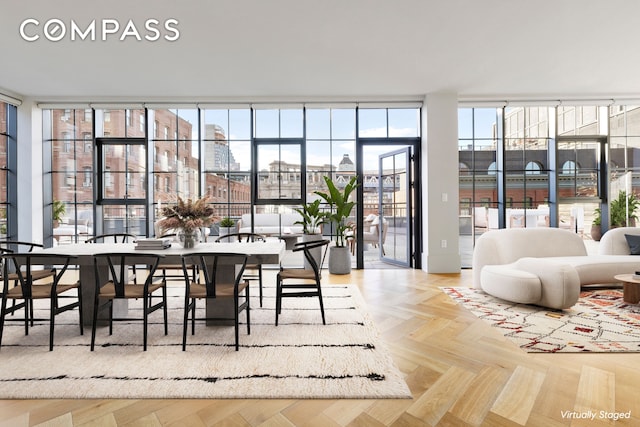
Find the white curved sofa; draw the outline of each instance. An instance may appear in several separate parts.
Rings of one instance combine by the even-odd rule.
[[[285,213],[281,214],[271,213],[254,213],[255,224],[253,230],[254,233],[262,234],[268,236],[286,234],[301,234],[303,230],[303,226],[295,222],[302,221],[302,217],[296,213]],[[239,232],[252,232],[251,214],[243,214],[237,223]]]
[[[640,269],[640,256],[630,254],[625,234],[640,235],[640,228],[624,227],[610,230],[604,234],[600,242],[597,255],[588,255],[582,238],[573,232],[556,228],[533,228],[492,230],[484,233],[476,242],[473,258],[473,286],[500,298],[520,303],[533,304],[559,309],[568,308],[575,304],[579,296],[581,286],[590,285],[615,283],[614,275],[625,273],[632,273]]]

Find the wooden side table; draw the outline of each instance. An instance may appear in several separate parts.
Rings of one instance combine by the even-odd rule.
[[[623,300],[628,303],[634,304],[638,304],[640,301],[640,279],[633,277],[633,274],[622,274],[614,276],[614,279],[619,281],[623,283]]]

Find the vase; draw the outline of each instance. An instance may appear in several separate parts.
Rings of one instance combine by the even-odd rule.
[[[178,238],[183,248],[194,248],[200,241],[200,229],[190,230],[185,230],[183,229],[178,232]]]

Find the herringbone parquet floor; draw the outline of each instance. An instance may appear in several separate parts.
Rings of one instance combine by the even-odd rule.
[[[414,396],[412,400],[74,400],[0,401],[0,426],[323,426],[583,426],[640,426],[640,354],[527,354],[453,302],[439,290],[439,286],[468,286],[471,280],[471,271],[463,271],[461,275],[435,275],[413,270],[386,270],[354,270],[350,276],[325,276],[326,283],[357,283],[399,367],[403,371]],[[587,415],[589,410],[595,414],[595,420],[568,418],[572,414]],[[628,413],[632,418],[612,421],[613,412]],[[273,280],[272,272],[268,272],[267,280]]]

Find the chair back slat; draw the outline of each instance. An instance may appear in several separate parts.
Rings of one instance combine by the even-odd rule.
[[[105,253],[94,255],[94,266],[97,289],[110,280],[114,283],[116,298],[125,298],[125,286],[130,283],[128,273],[129,267],[134,268],[139,265],[147,265],[147,276],[144,282],[144,293],[147,293],[150,285],[153,281],[153,277],[163,255],[148,253]],[[104,272],[100,267],[106,265],[109,273],[109,277],[104,278]]]
[[[317,240],[313,241],[303,242],[296,243],[293,252],[303,251],[305,257],[308,262],[311,266],[319,280],[322,268],[328,251],[328,247],[330,240],[325,239],[323,240]],[[317,248],[321,248],[325,247],[322,253],[319,265],[311,250]]]
[[[185,254],[182,257],[183,273],[185,277],[185,281],[189,288],[191,281],[189,271],[191,265],[196,265],[200,274],[199,282],[205,286],[206,292],[208,298],[216,298],[216,285],[219,283],[234,284],[236,293],[247,263],[248,256],[246,254],[234,253],[206,252],[194,252]],[[233,277],[223,277],[220,273],[222,265],[235,265],[235,271]]]
[[[266,241],[266,237],[261,234],[245,232],[239,232],[237,233],[233,233],[218,237],[214,242],[255,242],[259,241],[264,242]]]
[[[128,243],[135,242],[138,236],[128,233],[108,233],[106,234],[96,235],[96,236],[89,238],[84,242],[88,243]]]

